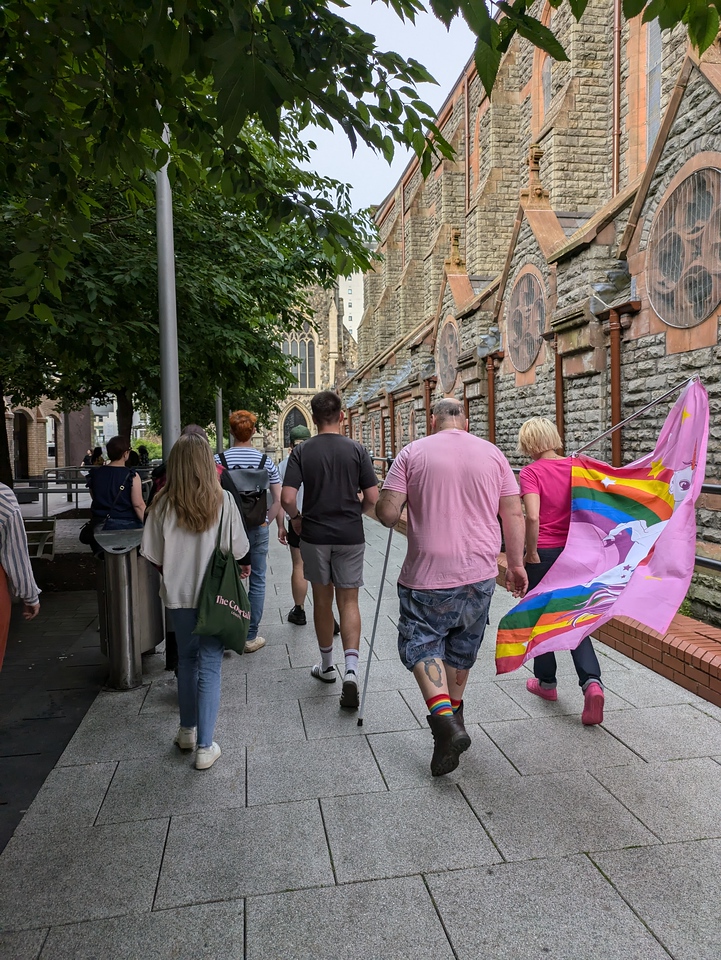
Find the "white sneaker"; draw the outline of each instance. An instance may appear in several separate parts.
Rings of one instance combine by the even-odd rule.
[[[260,636],[258,636],[251,641],[246,642],[243,653],[251,653],[256,651],[263,647],[266,643],[266,639]]]
[[[174,741],[177,746],[182,750],[186,751],[195,749],[197,738],[196,728],[187,728],[180,726]]]
[[[208,747],[198,748],[195,761],[195,769],[202,770],[210,768],[221,755],[221,750],[218,743],[214,742]]]
[[[358,679],[355,671],[346,671],[344,677],[342,690],[340,700],[340,707],[348,709],[357,709],[359,705],[358,686]]]

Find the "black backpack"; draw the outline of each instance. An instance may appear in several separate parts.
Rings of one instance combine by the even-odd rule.
[[[223,452],[219,452],[219,458],[233,485],[235,499],[238,504],[248,529],[261,526],[265,521],[268,507],[267,498],[269,486],[269,478],[265,465],[267,458],[266,454],[262,454],[262,459],[257,467],[245,467],[235,466],[231,469]]]

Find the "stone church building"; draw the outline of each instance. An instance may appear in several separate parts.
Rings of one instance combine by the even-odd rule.
[[[579,25],[566,7],[536,4],[534,11],[562,42],[570,60],[558,63],[517,36],[505,54],[492,97],[487,98],[471,60],[452,89],[436,121],[455,151],[455,159],[438,161],[425,182],[414,159],[376,213],[382,259],[365,281],[365,308],[358,335],[358,371],[341,385],[352,435],[381,457],[429,431],[431,403],[438,397],[453,396],[464,403],[472,431],[497,443],[516,467],[524,463],[515,449],[518,427],[530,415],[554,418],[570,453],[691,374],[700,374],[710,395],[711,421],[707,482],[721,481],[721,405],[719,331],[721,295],[721,47],[716,42],[700,60],[687,43],[683,27],[662,34],[656,22],[625,21],[613,0],[591,0]],[[650,451],[669,407],[664,402],[588,452],[619,465]],[[700,506],[698,555],[721,560],[721,497],[703,494]],[[721,595],[715,575],[698,567],[691,593],[693,613],[721,623]]]
[[[328,290],[316,286],[310,291],[309,300],[313,314],[313,324],[306,323],[302,330],[289,333],[281,347],[285,354],[297,359],[294,368],[297,384],[288,394],[277,418],[263,438],[265,450],[277,461],[283,458],[290,442],[289,433],[294,426],[305,425],[314,433],[310,404],[311,397],[321,390],[333,388],[346,379],[357,366],[357,344],[343,323],[344,302],[338,283]]]

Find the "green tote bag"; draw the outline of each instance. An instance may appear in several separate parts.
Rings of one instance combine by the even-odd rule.
[[[220,544],[223,516],[222,511],[216,545],[205,574],[198,603],[198,618],[194,633],[201,635],[216,636],[222,640],[226,648],[242,654],[246,643],[250,621],[250,603],[245,589],[241,581],[238,564],[231,550],[226,554],[221,550]],[[232,519],[230,535],[232,545]]]

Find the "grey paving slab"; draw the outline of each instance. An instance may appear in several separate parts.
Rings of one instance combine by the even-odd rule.
[[[172,753],[175,749],[173,741],[178,725],[177,715],[126,716],[120,715],[114,718],[94,712],[85,718],[58,762],[61,766],[157,756]]]
[[[244,960],[244,906],[241,900],[224,903],[205,904],[178,909],[132,914],[116,918],[52,928],[40,956],[40,960],[137,960],[186,960]]]
[[[247,960],[418,960],[431,957],[438,960],[453,960],[453,954],[431,900],[421,878],[415,877],[253,898],[247,900]]]
[[[585,856],[569,858],[497,865],[485,869],[427,876],[428,885],[459,960],[584,960],[669,960],[666,952]]]
[[[168,820],[152,820],[125,824],[79,829],[68,835],[53,837],[51,843],[44,835],[35,833],[13,837],[0,860],[0,930],[18,930],[112,916],[136,910],[151,910],[168,827]]]
[[[622,765],[640,762],[639,757],[599,726],[584,727],[578,716],[562,716],[548,718],[484,723],[483,728],[500,749],[522,774],[537,774],[549,772]],[[621,711],[609,716],[618,717],[635,716],[638,711]]]
[[[464,700],[464,717],[466,723],[520,719],[527,719],[529,714],[506,693],[505,684],[497,684],[490,681],[467,685]],[[423,726],[425,726],[428,709],[419,691],[406,691],[404,695],[414,713]]]
[[[227,698],[222,699],[214,738],[223,746],[235,749],[242,745],[284,742],[293,742],[306,739],[301,713],[296,700],[248,705],[238,704]]]
[[[651,707],[687,703],[697,703],[699,698],[682,687],[644,667],[643,671],[637,670],[615,671],[612,675],[608,674],[604,677],[604,683],[607,689],[623,698],[637,707]]]
[[[433,741],[429,729],[372,735],[367,738],[390,790],[400,790],[415,787],[425,787],[432,779],[430,772],[430,762],[433,749]],[[471,748],[461,756],[459,768],[442,779],[453,782],[464,783],[494,775],[510,778],[519,777],[513,767],[478,725],[468,724],[467,729],[472,739]]]
[[[332,885],[334,879],[318,801],[263,806],[258,809],[207,811],[201,815],[173,817],[171,824],[155,901],[155,909],[212,901],[226,900],[258,894]]]
[[[347,736],[363,736],[367,734],[400,730],[417,730],[420,725],[399,691],[390,691],[385,693],[371,693],[366,697],[363,725],[358,727],[358,713],[339,709],[335,700],[325,697],[301,700],[300,703],[307,739],[314,740]]]
[[[248,747],[247,789],[249,806],[307,799],[387,790],[366,739],[342,737],[321,741]]]
[[[294,668],[304,668],[308,669],[313,665],[320,662],[320,656],[314,631],[311,635],[293,639],[287,643],[288,654],[290,659],[290,665]],[[335,637],[333,661],[336,666],[342,670],[344,669],[344,656],[340,637]],[[369,648],[365,639],[361,638],[359,650],[362,670],[365,662],[368,658]]]
[[[464,782],[464,793],[506,860],[523,860],[604,849],[658,843],[657,838],[631,813],[585,771],[522,777],[518,780],[488,779]]]
[[[257,678],[256,682],[249,686],[247,694],[249,704],[254,705],[265,702],[269,703],[291,699],[310,698],[321,696],[340,697],[340,683],[324,684],[310,676],[309,668],[298,668],[270,672],[267,676]]]
[[[721,840],[706,840],[671,844],[652,848],[609,852],[594,855],[593,859],[613,885],[664,945],[675,960],[717,960],[721,941],[721,914],[718,906],[721,901]]]
[[[497,862],[502,859],[468,804],[455,784],[435,781],[426,788],[381,794],[323,799],[321,803],[336,874],[339,883],[455,869]],[[456,841],[463,836],[461,845]]]
[[[0,934],[0,960],[36,960],[40,956],[40,951],[48,933],[47,929]]]
[[[709,757],[665,762],[654,762],[625,769],[611,768],[597,771],[595,775],[602,784],[646,825],[665,842],[721,837],[721,767]]]
[[[609,714],[603,725],[616,737],[647,760],[664,760],[717,755],[721,750],[721,723],[687,704],[640,709]]]
[[[246,774],[245,749],[235,750],[224,749],[221,757],[209,771],[199,771],[194,768],[192,752],[180,752],[156,758],[118,762],[116,772],[98,815],[98,824],[117,823],[194,813],[209,809],[218,810],[245,806],[245,782]]]
[[[529,715],[533,717],[566,716],[576,716],[580,718],[584,705],[583,694],[580,687],[561,682],[557,687],[557,701],[547,701],[529,692],[526,688],[526,676],[518,676],[497,682],[503,691]],[[604,697],[604,711],[635,709],[632,704],[606,689]]]
[[[69,767],[57,767],[49,775],[29,809],[16,829],[17,836],[33,832],[47,835],[62,832],[72,832],[80,827],[91,827],[95,821],[116,769],[116,762],[109,762]]]

